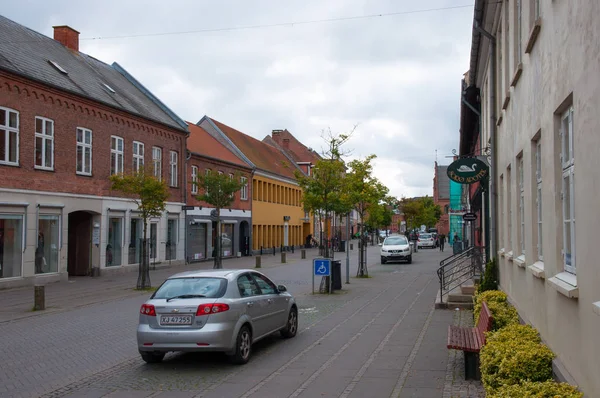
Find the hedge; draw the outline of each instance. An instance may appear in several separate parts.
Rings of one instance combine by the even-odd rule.
[[[558,383],[553,381],[537,382],[530,382],[526,381],[521,384],[501,386],[498,390],[491,394],[487,395],[488,398],[572,398],[582,398],[584,394],[577,390],[577,388],[567,383]]]
[[[539,337],[526,327],[519,325],[512,325],[494,333],[488,333],[488,338],[480,353],[481,379],[487,393],[493,393],[499,388],[505,385],[519,384],[523,381],[547,381],[552,379],[552,361],[555,355],[547,346],[539,342]]]
[[[474,312],[473,311],[474,317],[474,321],[477,322],[483,301],[485,301],[488,305],[493,302],[497,302],[506,303],[508,299],[506,293],[496,290],[489,290],[475,295]]]

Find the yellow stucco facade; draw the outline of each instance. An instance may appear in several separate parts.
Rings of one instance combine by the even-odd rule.
[[[312,230],[311,218],[305,214],[302,204],[302,190],[298,185],[286,179],[279,179],[260,174],[254,174],[252,184],[252,248],[256,251],[269,248],[294,245],[296,246],[303,245],[306,237]]]

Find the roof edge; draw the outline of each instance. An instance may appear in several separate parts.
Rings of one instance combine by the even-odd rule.
[[[238,157],[240,157],[249,164],[251,168],[256,169],[256,165],[248,158],[219,127],[215,124],[211,118],[205,115],[195,124],[200,127],[203,121],[207,121],[215,130],[219,132],[224,139],[228,142],[235,151]]]
[[[125,109],[95,98],[55,85],[20,72],[0,67],[0,72],[6,73],[35,83],[60,92],[90,101],[97,104],[100,104],[109,108],[129,115],[132,117],[137,117],[152,123],[157,123],[164,126],[169,129],[175,129],[174,126],[166,124],[166,123],[143,115],[136,112],[129,111]],[[180,131],[189,135],[187,128]]]
[[[122,75],[133,85],[138,89],[145,95],[178,124],[185,131],[189,134],[189,131],[186,123],[165,104],[161,101],[141,83],[121,66],[117,62],[113,62],[111,66],[118,72]]]

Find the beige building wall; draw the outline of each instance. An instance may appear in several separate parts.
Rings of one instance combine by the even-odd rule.
[[[497,68],[497,198],[500,283],[525,321],[538,329],[544,340],[558,356],[557,366],[590,397],[600,397],[600,344],[596,344],[600,334],[600,262],[597,248],[600,220],[600,155],[600,2],[583,0],[562,1],[523,0],[504,2],[495,10],[486,4],[485,28],[497,36]],[[482,128],[482,144],[487,145],[492,125],[491,118],[489,39],[482,39],[476,83],[481,90]],[[572,129],[572,162],[566,157],[560,158],[564,128]],[[573,176],[573,191],[563,189],[564,175]],[[574,213],[572,230],[564,229],[565,219],[571,218],[565,208]],[[572,251],[565,243],[566,231],[571,231]],[[565,257],[570,250],[570,261]]]

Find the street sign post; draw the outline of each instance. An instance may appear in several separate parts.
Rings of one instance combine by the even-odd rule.
[[[331,277],[331,259],[323,258],[314,258],[313,261],[312,284],[312,291],[314,295],[315,276],[325,277],[326,276]]]

